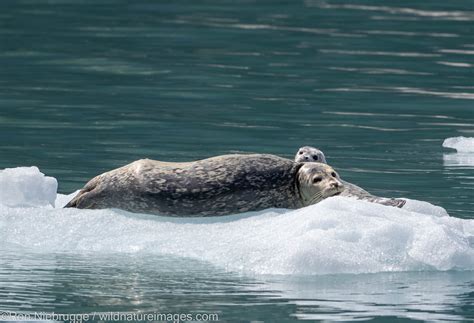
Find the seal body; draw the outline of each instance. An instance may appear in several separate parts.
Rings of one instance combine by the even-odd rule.
[[[297,182],[307,177],[306,173],[298,171],[305,165],[273,155],[256,154],[254,155],[225,155],[188,163],[177,163],[163,162],[146,159],[140,160],[98,176],[89,181],[79,193],[66,207],[71,207],[91,209],[118,208],[133,212],[181,216],[212,216],[259,210],[270,208],[287,208],[292,209],[315,203],[321,199],[303,198],[301,192],[306,192],[316,186]],[[324,164],[314,163],[319,165],[305,166],[305,169],[311,168],[320,169],[328,179],[330,167]],[[326,195],[322,194],[321,198],[337,194],[342,188],[328,190]],[[318,190],[325,190],[325,186]]]
[[[391,206],[402,208],[406,201],[401,199],[387,198],[375,196],[358,186],[354,184],[341,180],[344,187],[343,192],[339,195],[376,203]],[[314,147],[308,146],[303,147],[299,148],[294,158],[295,162],[311,162],[318,161],[316,162],[326,163],[326,159],[324,153],[320,150]]]

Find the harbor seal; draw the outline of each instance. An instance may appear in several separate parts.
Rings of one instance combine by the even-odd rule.
[[[364,200],[380,204],[401,208],[406,204],[406,200],[390,198],[386,198],[375,196],[358,186],[348,182],[341,180],[344,186],[343,192],[339,195],[343,196]],[[315,162],[327,163],[325,157],[324,153],[320,150],[316,148],[309,146],[305,146],[300,148],[299,148],[294,158],[295,162]]]
[[[118,208],[133,212],[179,216],[214,216],[273,208],[283,208],[294,209],[317,203],[325,198],[340,194],[344,188],[339,176],[332,167],[323,163],[296,163],[291,160],[267,154],[240,155],[236,154],[215,157],[188,163],[163,162],[147,159],[139,160],[120,168],[105,173],[90,180],[73,200],[65,206],[86,209]]]
[[[327,164],[326,159],[324,153],[320,150],[316,148],[308,146],[304,146],[304,147],[299,148],[296,154],[295,158],[295,162],[318,162],[322,163]]]

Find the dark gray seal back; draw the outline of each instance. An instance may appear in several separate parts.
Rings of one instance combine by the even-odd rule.
[[[137,161],[93,178],[66,207],[72,207],[92,209],[111,208],[118,208],[133,212],[181,216],[212,216],[259,210],[270,208],[298,208],[303,206],[299,194],[297,182],[297,170],[303,165],[281,157],[265,154],[237,155],[220,156],[187,163],[170,163],[146,159]]]

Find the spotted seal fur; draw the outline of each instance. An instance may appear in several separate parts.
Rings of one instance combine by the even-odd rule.
[[[296,163],[291,160],[267,154],[240,155],[236,154],[215,157],[188,163],[176,163],[142,159],[120,168],[104,173],[90,180],[78,194],[66,207],[74,207],[84,209],[118,208],[133,212],[180,216],[214,216],[273,208],[286,208],[293,209],[317,203],[327,197],[341,193],[343,186],[337,173],[328,165],[321,163]]]
[[[375,196],[358,186],[348,182],[341,180],[344,186],[343,192],[339,195],[381,204],[401,208],[406,204],[406,200],[390,198],[386,198]],[[314,147],[308,146],[303,147],[299,148],[294,158],[295,162],[315,162],[327,163],[324,153],[320,150]]]

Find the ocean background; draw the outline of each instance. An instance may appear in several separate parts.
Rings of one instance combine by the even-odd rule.
[[[57,178],[59,194],[70,194],[83,186],[91,177],[143,157],[169,161],[190,161],[228,153],[270,153],[292,159],[299,146],[310,145],[320,148],[345,181],[352,182],[377,195],[425,201],[443,208],[452,216],[448,231],[460,225],[471,228],[474,217],[474,157],[442,146],[444,139],[457,136],[474,137],[474,4],[471,0],[445,1],[240,1],[4,0],[0,2],[0,169],[36,165],[45,175]],[[202,261],[195,257],[181,258],[178,251],[165,255],[155,254],[140,233],[155,225],[152,219],[134,219],[132,214],[113,213],[64,213],[31,209],[20,211],[0,208],[0,310],[21,312],[46,311],[83,314],[94,311],[173,312],[217,312],[223,321],[369,320],[373,322],[400,321],[468,321],[474,319],[474,273],[434,261],[433,267],[408,264],[406,269],[388,267],[347,267],[348,258],[333,266],[334,272],[305,271],[292,262],[296,274],[283,273],[278,265],[258,270],[264,254],[228,263],[221,261],[231,249],[223,249]],[[448,249],[453,241],[438,235],[440,227],[433,224],[433,244],[439,243]],[[286,229],[278,227],[278,214],[264,214],[275,231]],[[238,225],[228,234],[236,240],[236,229],[245,241],[247,227]],[[457,236],[473,249],[473,235],[466,233]],[[393,229],[395,241],[408,230],[407,222],[402,229]],[[156,229],[166,231],[166,220],[158,219]],[[359,214],[375,215],[383,209],[363,210]],[[203,244],[201,248],[222,248],[220,244]],[[120,230],[115,233],[99,230],[110,227]],[[183,223],[197,227],[213,223]],[[183,228],[185,237],[196,237]],[[240,261],[253,270],[238,267]],[[281,253],[295,252],[288,246]],[[126,236],[131,225],[134,236]],[[134,242],[138,246],[136,251],[129,248]],[[313,221],[303,214],[301,221]],[[50,218],[59,221],[56,229]],[[368,228],[360,227],[363,236]]]

